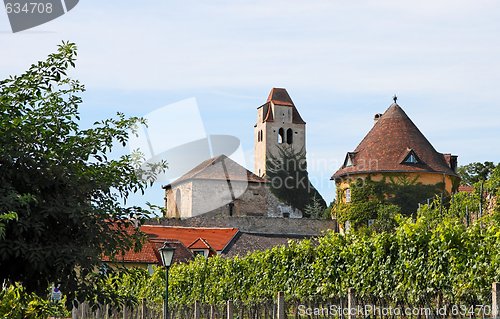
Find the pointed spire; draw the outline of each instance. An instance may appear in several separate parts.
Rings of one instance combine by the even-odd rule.
[[[294,106],[294,104],[288,93],[285,88],[273,88],[270,92],[268,97],[267,102],[272,102],[275,104],[279,105]]]

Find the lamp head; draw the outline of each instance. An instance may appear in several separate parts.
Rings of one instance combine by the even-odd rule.
[[[159,249],[159,251],[163,265],[166,267],[170,267],[172,263],[175,250],[175,248],[170,246],[166,241],[163,246]]]

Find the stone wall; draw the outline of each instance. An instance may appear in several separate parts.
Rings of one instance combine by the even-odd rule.
[[[227,215],[242,216],[260,216],[277,217],[302,218],[302,212],[283,203],[272,194],[268,186],[264,183],[246,182],[232,181],[230,190],[227,182],[223,180],[194,180],[192,181],[183,183],[166,190],[165,194],[166,198],[166,217],[171,218],[179,218],[183,219],[190,218],[210,212],[227,213]],[[237,200],[232,201],[231,189]],[[232,207],[230,207],[230,202],[234,202]]]
[[[272,107],[273,114],[275,121],[271,122],[261,122],[264,116],[263,112],[268,108],[264,106],[258,109],[257,122],[254,131],[254,173],[260,176],[264,176],[266,171],[266,162],[270,154],[276,156],[280,153],[278,148],[284,145],[291,146],[295,152],[306,150],[306,131],[305,124],[294,124],[292,118],[293,110],[288,106],[273,105]],[[278,144],[278,136],[280,127],[286,132],[289,129],[293,130],[293,142],[290,144]],[[257,137],[260,130],[263,134],[263,140],[259,142]]]
[[[148,223],[170,226],[195,227],[220,227],[239,228],[240,231],[250,233],[273,234],[280,234],[284,235],[289,234],[297,235],[316,236],[327,230],[337,230],[337,224],[335,220],[330,220],[303,218],[299,219],[285,218],[277,218],[262,216],[229,216],[228,211],[217,210],[206,214],[187,219],[163,219],[159,221],[151,221]]]
[[[193,186],[192,182],[186,182],[181,184],[170,189],[165,189],[165,200],[166,216],[170,218],[189,218],[193,216],[192,197],[192,192]]]

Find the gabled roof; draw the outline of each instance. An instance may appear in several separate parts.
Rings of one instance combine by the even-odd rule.
[[[205,239],[204,239],[200,237],[200,238],[197,239],[187,247],[190,249],[212,249],[212,248]]]
[[[159,254],[159,249],[166,241],[171,247],[176,248],[173,261],[174,263],[185,262],[194,259],[194,257],[190,250],[181,242],[178,240],[171,239],[161,240],[150,239],[144,243],[140,251],[135,252],[133,248],[124,254],[117,254],[113,260],[107,257],[103,257],[103,261],[125,263],[154,264],[161,265],[161,258]]]
[[[156,252],[161,264],[161,257],[159,253],[159,250],[166,242],[170,247],[175,248],[173,259],[174,262],[179,262],[184,263],[194,259],[194,255],[180,240],[176,239],[170,239],[166,238],[168,239],[158,241],[154,239],[150,239],[151,242],[155,242],[156,246]]]
[[[223,251],[227,245],[228,246],[238,233],[238,228],[214,228],[192,227],[162,226],[158,225],[143,225],[140,229],[152,239],[160,240],[162,239],[169,238],[178,240],[188,247],[200,238],[203,238],[208,244],[211,247],[217,251]]]
[[[332,177],[332,179],[339,178],[353,174],[383,172],[428,172],[441,173],[449,175],[458,176],[450,167],[446,159],[444,154],[437,152],[431,144],[420,131],[398,104],[393,103],[380,118],[357,147],[354,152],[348,152],[349,156],[353,162],[352,166],[343,165]],[[412,151],[416,156],[419,162],[415,164],[405,163],[404,160]]]
[[[272,107],[273,103],[275,105],[287,106],[292,108],[292,123],[297,124],[306,124],[304,120],[303,120],[293,102],[285,88],[272,88],[268,96],[267,102],[258,108],[264,107],[263,112],[264,114],[262,120],[264,122],[273,122],[274,120]]]
[[[214,180],[245,181],[251,183],[266,183],[266,180],[254,174],[225,155],[221,155],[204,161],[176,180],[170,184],[162,187],[165,189],[177,184],[191,180]]]

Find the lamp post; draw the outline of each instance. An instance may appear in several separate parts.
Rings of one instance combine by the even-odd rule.
[[[159,250],[159,251],[162,261],[163,264],[166,269],[166,278],[165,293],[164,310],[164,314],[163,318],[166,319],[170,318],[169,317],[168,310],[168,277],[169,269],[172,263],[175,250],[175,248],[169,246],[167,242],[165,242],[163,246]]]

